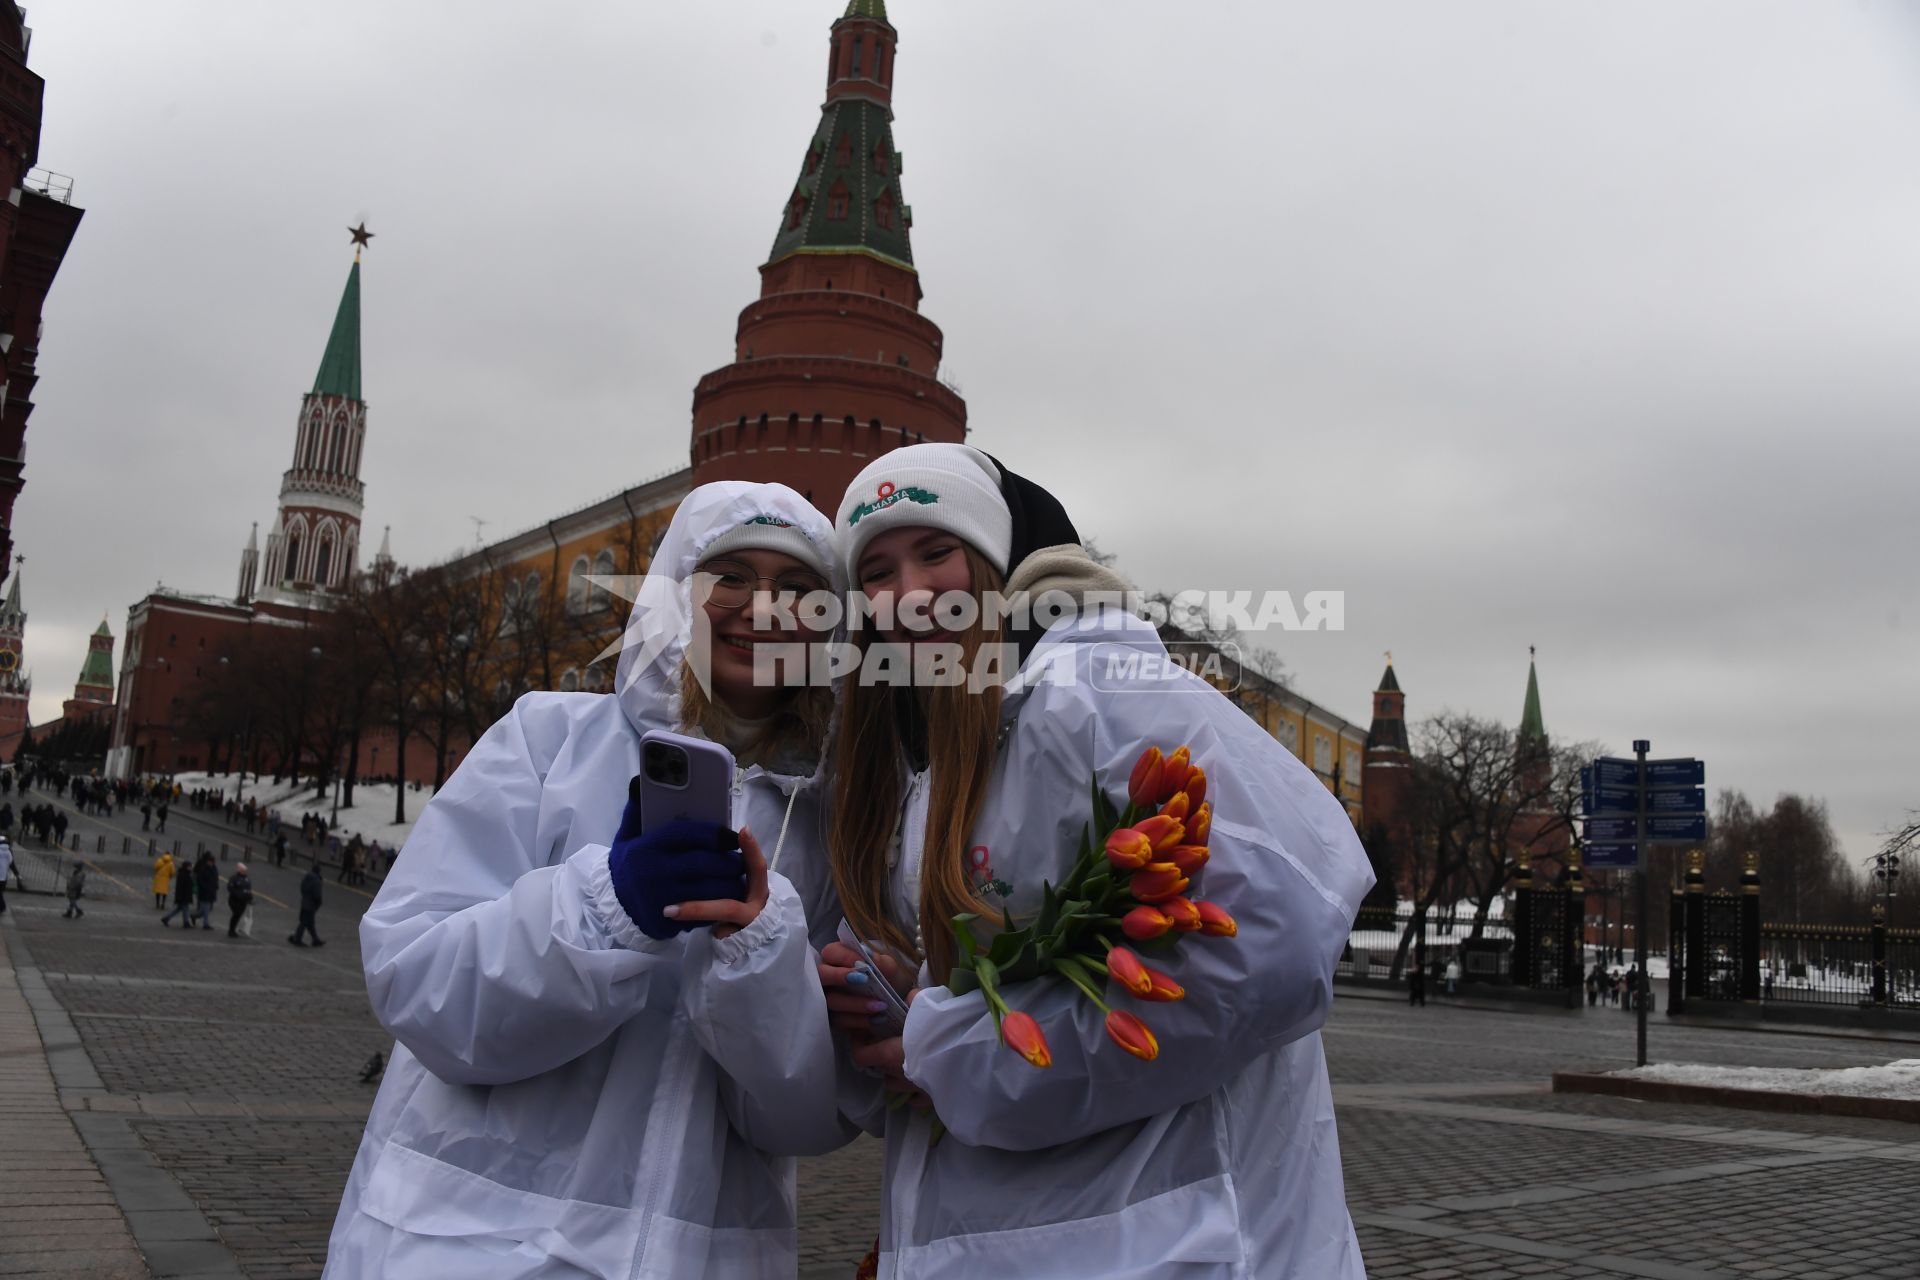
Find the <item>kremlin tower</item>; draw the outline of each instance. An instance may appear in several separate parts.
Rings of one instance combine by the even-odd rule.
[[[356,570],[365,485],[359,478],[367,410],[361,394],[360,316],[360,255],[358,247],[312,389],[302,400],[291,466],[284,474],[277,513],[262,565],[257,546],[257,526],[243,554],[236,598],[240,604],[259,597],[289,604],[313,604],[315,598],[340,591]],[[371,237],[363,225],[352,232],[356,246],[364,246]]]
[[[898,34],[887,19],[884,0],[854,0],[831,30],[826,98],[762,273],[761,296],[739,315],[734,362],[701,378],[694,392],[690,456],[693,486],[722,479],[787,483],[831,515],[849,481],[871,458],[901,445],[926,441],[961,442],[967,433],[963,398],[936,377],[943,352],[941,329],[918,311],[922,293],[909,239],[913,215],[902,190],[903,159],[893,140],[891,106]]]
[[[0,758],[11,759],[22,734],[28,728],[31,680],[23,668],[24,628],[27,616],[21,604],[20,591],[21,572],[17,562],[4,601],[0,606]]]

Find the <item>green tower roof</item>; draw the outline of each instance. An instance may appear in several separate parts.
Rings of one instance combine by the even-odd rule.
[[[356,254],[339,306],[323,358],[313,388],[313,394],[331,394],[358,401],[361,397],[360,318],[360,262]]]
[[[891,134],[891,112],[887,107],[866,99],[850,97],[827,104],[769,256],[769,263],[798,252],[865,253],[911,269],[913,265],[910,237],[911,211],[904,200],[900,179],[903,165]]]
[[[1522,739],[1544,740],[1546,736],[1544,728],[1536,670],[1533,662],[1530,658],[1528,680],[1522,719],[1518,733]]]
[[[113,684],[112,665],[112,653],[110,648],[90,649],[77,682],[81,685],[112,688]],[[103,621],[102,632],[106,625]]]
[[[846,18],[870,18],[884,22],[888,21],[885,0],[851,0],[844,16]]]
[[[98,636],[112,636],[107,618],[104,618],[97,628],[93,635]]]

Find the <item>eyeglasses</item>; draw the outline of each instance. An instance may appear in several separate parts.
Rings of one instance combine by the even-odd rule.
[[[781,599],[799,598],[827,588],[827,583],[817,575],[802,571],[792,571],[773,577],[754,574],[747,565],[717,561],[694,574],[697,599],[724,608],[738,608],[750,602],[757,587],[763,583],[772,583],[774,595]]]

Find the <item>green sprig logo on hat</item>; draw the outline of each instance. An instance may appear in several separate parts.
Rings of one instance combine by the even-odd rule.
[[[770,526],[781,528],[790,528],[794,527],[791,522],[773,515],[763,514],[756,516],[745,522],[745,526],[753,526],[757,525]]]
[[[878,486],[876,499],[871,502],[859,504],[850,513],[848,519],[849,528],[864,518],[906,500],[926,506],[940,502],[937,494],[916,486],[897,487],[890,482],[883,482]]]

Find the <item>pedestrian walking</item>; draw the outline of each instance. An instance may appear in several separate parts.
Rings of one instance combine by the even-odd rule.
[[[1426,995],[1425,972],[1419,964],[1409,966],[1407,974],[1410,1006],[1426,1007]]]
[[[1590,968],[1586,976],[1585,983],[1588,1007],[1594,1007],[1598,999],[1600,983],[1598,973],[1598,964]]]
[[[184,927],[190,928],[195,899],[195,880],[194,869],[186,858],[182,858],[175,864],[173,894],[175,907],[160,919],[165,928],[175,916],[180,916]]]
[[[198,859],[194,872],[195,890],[197,901],[196,916],[203,930],[211,931],[211,914],[220,891],[220,875],[214,856],[210,853],[203,852]]]
[[[78,918],[84,915],[84,911],[80,906],[80,900],[84,893],[86,878],[86,867],[84,863],[76,862],[68,878],[66,887],[67,908],[62,918]]]
[[[4,914],[7,908],[5,894],[8,878],[13,866],[13,856],[10,844],[4,834],[0,834],[0,914]]]
[[[157,821],[156,831],[165,832],[169,808],[168,804],[163,803],[158,806],[156,813]]]
[[[155,909],[164,909],[174,874],[174,858],[170,852],[162,851],[155,860],[151,882],[151,887],[155,897]]]
[[[1448,961],[1445,971],[1445,979],[1446,991],[1449,996],[1457,994],[1458,985],[1462,975],[1461,965],[1456,957]]]
[[[284,831],[278,831],[275,836],[273,846],[275,865],[279,867],[285,867],[288,850],[288,840]]]
[[[239,937],[239,928],[244,914],[250,909],[254,896],[251,881],[246,864],[236,864],[235,873],[228,879],[228,904],[230,911],[229,937]]]
[[[311,945],[318,947],[326,945],[318,935],[315,925],[317,913],[322,903],[324,879],[316,861],[303,878],[300,885],[301,897],[298,922],[295,933],[287,940],[295,946],[308,946],[303,937],[311,937]]]
[[[143,802],[140,807],[142,818],[142,832],[148,831],[151,825],[154,812],[152,804],[148,802]]]

